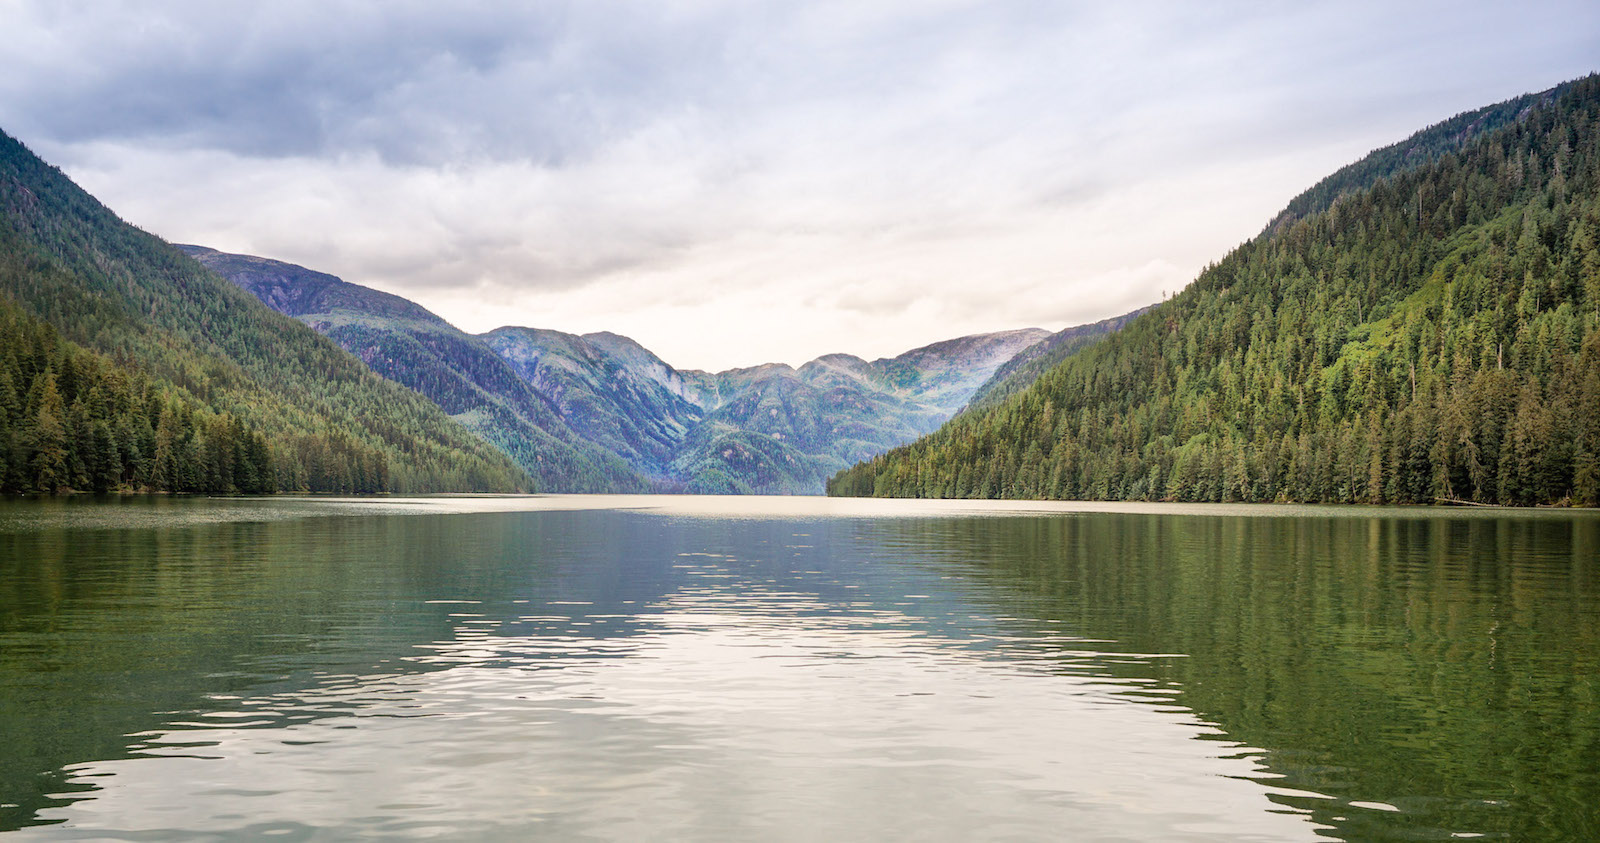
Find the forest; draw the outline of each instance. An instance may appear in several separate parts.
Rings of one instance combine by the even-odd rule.
[[[0,132],[0,355],[5,427],[0,432],[7,492],[128,491],[221,492],[313,491],[322,492],[519,491],[536,484],[506,456],[462,427],[425,398],[370,371],[361,361],[300,323],[273,311],[158,238],[129,225],[10,136]]]
[[[125,488],[172,492],[263,494],[279,488],[265,438],[232,416],[210,412],[157,387],[141,373],[61,340],[53,328],[18,312],[14,307],[0,308],[0,491],[7,493],[57,493],[72,489],[102,492]]]
[[[840,472],[829,482],[829,494],[850,496],[1384,503],[1600,504],[1600,77],[1590,76],[1554,90],[1458,117],[1341,171],[1296,200],[1267,230],[1203,271],[1190,287],[1105,340],[1071,356],[999,404],[966,411],[926,438]]]

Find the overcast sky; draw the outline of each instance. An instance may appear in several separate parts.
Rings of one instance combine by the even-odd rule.
[[[1600,2],[1077,3],[1073,2],[603,2],[103,2],[0,0],[0,124],[132,222],[167,239],[287,260],[411,298],[475,333],[506,324],[629,334],[678,367],[723,368],[849,351],[869,358],[968,333],[1032,326],[1057,329],[1126,312],[1187,284],[1204,265],[1257,232],[1291,197],[1341,165],[1453,114],[1600,70]]]

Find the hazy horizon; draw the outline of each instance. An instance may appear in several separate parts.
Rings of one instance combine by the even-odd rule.
[[[1360,156],[1455,114],[1591,73],[1600,50],[1600,7],[1555,1],[1517,7],[1369,3],[1284,9],[1243,2],[1202,11],[1180,3],[1111,8],[979,3],[889,4],[555,3],[532,10],[486,3],[445,10],[425,4],[289,3],[232,14],[193,2],[83,7],[17,1],[0,3],[13,35],[0,50],[0,124],[131,222],[169,240],[283,260],[412,299],[474,334],[505,325],[626,334],[677,367],[716,370],[848,352],[870,360],[971,333],[1091,323],[1157,301],[1256,232],[1299,191]]]

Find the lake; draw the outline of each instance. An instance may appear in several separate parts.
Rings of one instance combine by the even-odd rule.
[[[1033,840],[1600,839],[1600,516],[1597,512],[1223,505],[1061,504],[752,498],[538,496],[405,499],[81,499],[0,501],[0,830],[20,839],[131,839],[424,837],[521,840]]]

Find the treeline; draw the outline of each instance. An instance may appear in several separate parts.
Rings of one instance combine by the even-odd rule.
[[[1092,348],[1073,356],[1000,405],[961,416],[923,440],[842,472],[829,485],[838,495],[1426,503],[1445,498],[1500,504],[1600,503],[1600,103],[1600,77],[1575,81],[1552,103],[1518,111],[1516,119],[1470,143],[1334,199],[1323,209],[1279,221],[1268,234],[1235,250],[1178,296]]]
[[[147,376],[61,340],[54,328],[0,305],[0,491],[11,494],[130,490],[224,494],[265,494],[279,487],[267,439],[232,415],[212,413],[157,387]]]
[[[381,451],[361,444],[342,431],[294,432],[271,439],[233,414],[212,411],[178,391],[154,381],[129,360],[119,363],[62,339],[52,327],[0,301],[0,494],[126,491],[210,494],[269,494],[280,490],[354,494],[381,493],[393,488],[388,460]]]

